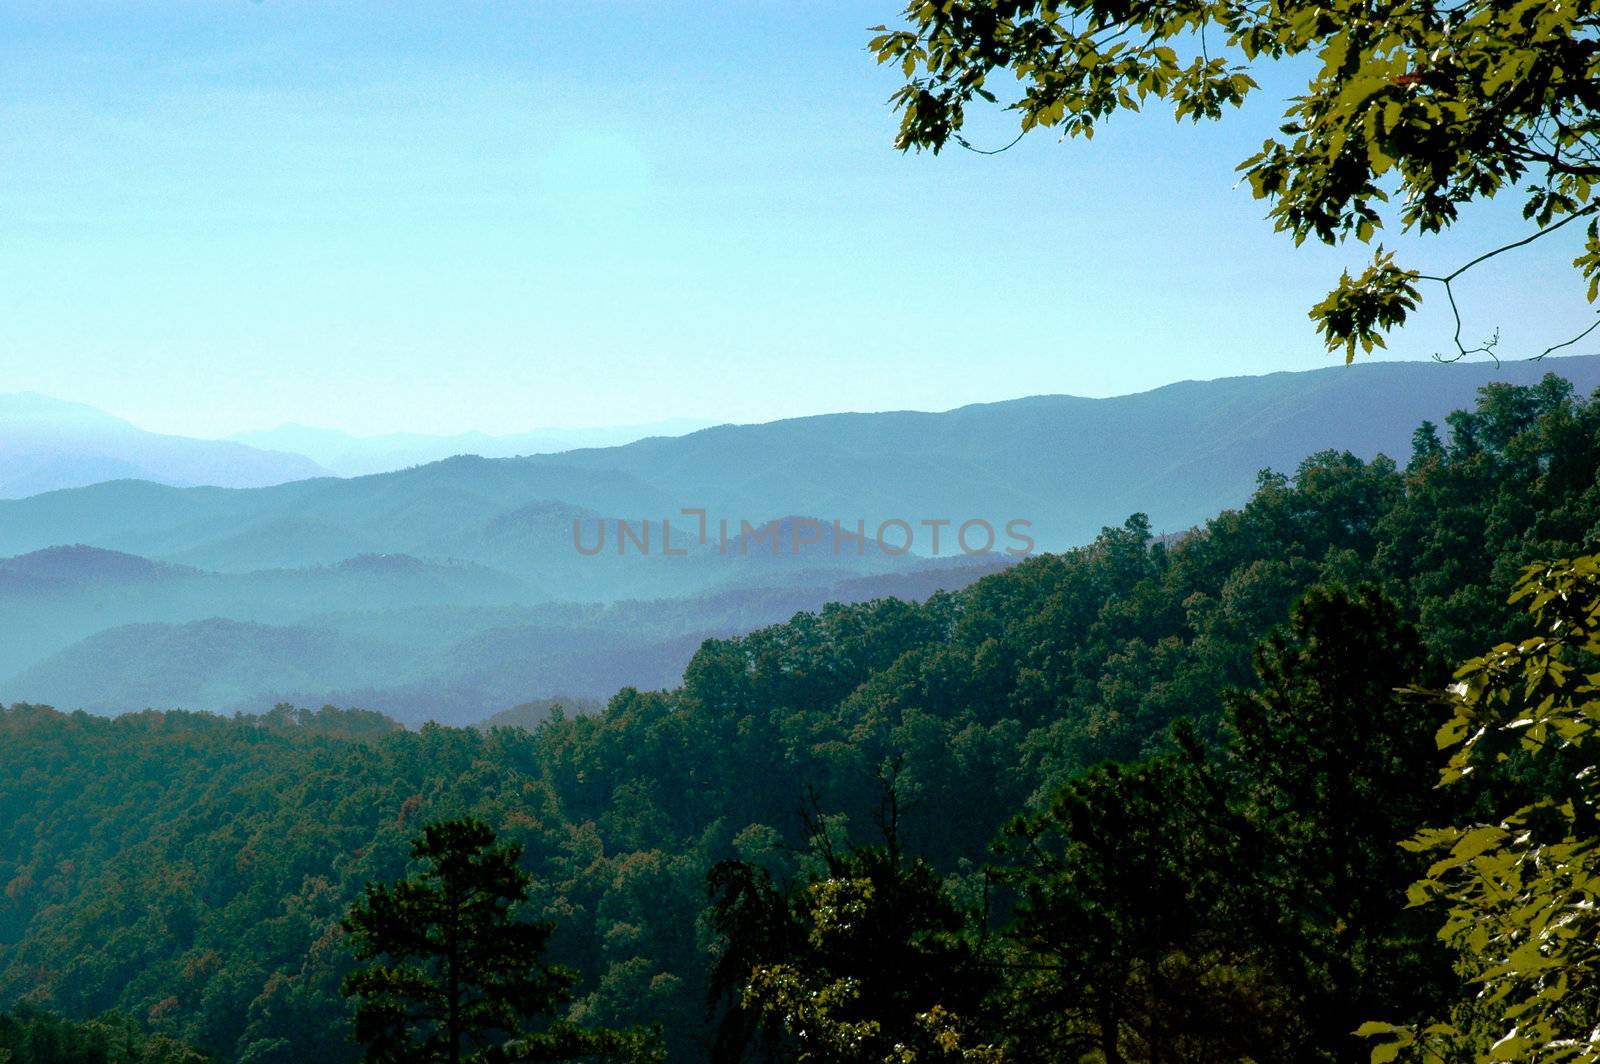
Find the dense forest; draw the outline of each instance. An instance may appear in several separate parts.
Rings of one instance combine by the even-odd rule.
[[[1435,911],[1406,901],[1430,858],[1399,844],[1420,831],[1555,794],[1560,775],[1508,754],[1456,787],[1438,788],[1447,705],[1407,690],[1444,688],[1460,663],[1528,630],[1525,603],[1507,601],[1530,562],[1582,555],[1600,530],[1600,405],[1552,375],[1534,387],[1486,386],[1475,408],[1418,428],[1406,464],[1321,452],[1289,475],[1265,470],[1249,503],[1179,537],[1157,537],[1139,514],[1080,549],[1032,558],[953,594],[828,607],[746,636],[704,643],[675,690],[619,692],[598,714],[555,711],[533,727],[403,729],[374,712],[283,708],[261,717],[145,712],[109,719],[21,704],[0,712],[8,765],[0,780],[0,1006],[22,1010],[0,1024],[0,1059],[30,1060],[26,1038],[123,1039],[136,1050],[70,1059],[289,1061],[358,1059],[340,983],[355,965],[340,925],[365,884],[403,877],[423,825],[470,814],[522,849],[529,917],[555,922],[547,954],[578,977],[564,1020],[583,1027],[657,1028],[669,1060],[1359,1060],[1373,1050],[1361,1024],[1417,1025],[1458,1013],[1462,964]]]

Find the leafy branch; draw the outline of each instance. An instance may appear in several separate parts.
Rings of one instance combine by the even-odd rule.
[[[1455,322],[1451,362],[1480,352],[1498,360],[1498,333],[1477,346],[1466,345],[1453,282],[1466,270],[1586,216],[1590,221],[1585,249],[1572,263],[1589,283],[1588,301],[1600,296],[1600,236],[1594,220],[1600,172],[1600,0],[1541,2],[1390,0],[1376,8],[1366,0],[1158,0],[1131,5],[1085,0],[909,0],[901,28],[876,27],[869,46],[879,62],[897,64],[906,81],[890,98],[900,115],[897,148],[938,152],[951,142],[977,152],[961,135],[968,106],[979,100],[1017,112],[1022,135],[1042,127],[1089,139],[1109,116],[1164,101],[1178,120],[1217,119],[1260,87],[1252,74],[1260,64],[1307,55],[1319,62],[1304,91],[1289,98],[1279,132],[1239,166],[1275,228],[1300,243],[1312,236],[1321,243],[1370,242],[1387,221],[1398,221],[1401,232],[1438,233],[1457,224],[1462,206],[1520,188],[1525,219],[1537,230],[1440,277],[1401,269],[1381,247],[1358,278],[1348,274],[1310,313],[1328,349],[1352,360],[1358,348],[1369,353],[1420,304],[1419,281],[1441,284]],[[997,71],[1011,74],[1019,88],[1004,104],[988,86]],[[1589,336],[1598,324],[1533,356],[1540,358]]]

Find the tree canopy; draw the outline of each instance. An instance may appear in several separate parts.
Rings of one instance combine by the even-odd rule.
[[[880,62],[898,65],[907,82],[892,98],[901,115],[898,147],[938,151],[961,137],[969,105],[1000,102],[1010,73],[1021,87],[1005,104],[1019,113],[1022,134],[1042,127],[1085,138],[1113,114],[1163,101],[1179,120],[1217,119],[1259,88],[1253,74],[1263,63],[1305,57],[1313,72],[1303,93],[1288,101],[1281,132],[1240,165],[1257,197],[1269,200],[1272,224],[1296,241],[1371,243],[1386,228],[1434,234],[1457,224],[1466,204],[1508,193],[1520,196],[1527,235],[1440,276],[1404,267],[1380,242],[1364,271],[1345,275],[1311,314],[1330,351],[1370,351],[1419,304],[1424,281],[1438,284],[1456,317],[1454,348],[1445,358],[1495,350],[1495,338],[1468,346],[1451,284],[1466,268],[1577,220],[1588,219],[1586,239],[1574,262],[1592,303],[1600,291],[1600,233],[1594,189],[1600,174],[1600,3],[1535,0],[1278,0],[910,0],[901,27],[877,27],[870,45]],[[1554,336],[1545,354],[1577,340]]]

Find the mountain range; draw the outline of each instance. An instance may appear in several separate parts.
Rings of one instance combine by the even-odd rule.
[[[1529,384],[1554,371],[1586,393],[1600,387],[1600,356],[1499,366],[1380,363],[1176,385],[1110,400],[1048,395],[932,413],[839,414],[707,429],[621,445],[515,458],[464,456],[382,474],[345,478],[318,475],[262,487],[188,486],[129,478],[0,501],[1,611],[28,618],[0,648],[0,697],[112,712],[153,705],[262,710],[276,700],[363,705],[413,723],[430,718],[463,723],[551,695],[600,698],[623,686],[671,685],[704,637],[735,634],[826,603],[887,595],[915,598],[963,585],[1014,560],[1004,548],[1065,549],[1141,511],[1157,532],[1177,533],[1248,497],[1263,466],[1290,473],[1308,455],[1328,448],[1406,460],[1415,426],[1469,406],[1486,383]],[[996,532],[995,552],[969,557],[954,542],[961,524],[979,520]]]
[[[236,433],[226,440],[208,440],[150,432],[98,408],[32,393],[0,394],[0,498],[15,498],[120,479],[133,479],[173,486],[261,487],[316,477],[365,475],[388,472],[460,455],[506,457],[621,445],[648,437],[681,435],[712,424],[703,420],[679,418],[643,425],[570,429],[548,428],[500,436],[479,432],[444,435],[396,433],[364,438],[337,430],[286,424],[274,429]]]
[[[172,486],[210,485],[243,488],[265,486],[329,474],[327,470],[302,454],[247,446],[238,442],[204,440],[152,433],[96,408],[29,393],[0,394],[0,498],[14,498],[119,479],[139,479]]]
[[[998,525],[1015,518],[1028,519],[1040,548],[1055,550],[1083,543],[1132,512],[1146,512],[1157,531],[1180,531],[1248,498],[1263,467],[1291,473],[1304,457],[1322,450],[1347,450],[1367,460],[1381,453],[1405,462],[1418,424],[1432,420],[1443,434],[1449,411],[1472,407],[1479,388],[1492,383],[1529,385],[1551,372],[1570,380],[1583,395],[1600,386],[1600,355],[1512,363],[1367,362],[1308,371],[1177,383],[1147,392],[1103,399],[1050,395],[965,407],[942,413],[905,412],[824,415],[755,425],[715,427],[674,440],[644,440],[621,448],[572,452],[528,460],[529,469],[579,469],[637,479],[670,496],[738,514],[803,513],[866,519],[871,528],[884,519],[985,518]]]
[[[101,712],[175,706],[254,711],[282,702],[371,706],[405,722],[475,723],[508,706],[557,693],[601,700],[625,685],[651,689],[675,685],[693,652],[706,638],[733,636],[833,602],[855,602],[889,596],[918,601],[939,590],[956,590],[1005,565],[1000,557],[941,566],[923,563],[896,573],[829,580],[825,574],[800,572],[779,586],[750,587],[687,598],[595,604],[529,602],[510,581],[471,566],[441,566],[404,558],[370,558],[321,569],[229,575],[158,563],[94,548],[74,546],[0,562],[0,612],[33,620],[0,650],[0,695]]]

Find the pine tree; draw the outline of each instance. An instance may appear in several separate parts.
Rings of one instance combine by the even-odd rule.
[[[531,877],[519,867],[520,845],[495,845],[495,833],[481,820],[461,819],[432,824],[413,842],[412,856],[423,865],[417,873],[392,885],[370,883],[343,923],[358,958],[369,963],[346,978],[342,992],[356,999],[355,1039],[365,1045],[367,1061],[418,1064],[437,1061],[459,1064],[531,1058],[518,1049],[530,1022],[553,1013],[568,1001],[575,974],[541,960],[554,925],[519,919],[514,909],[527,898]]]

